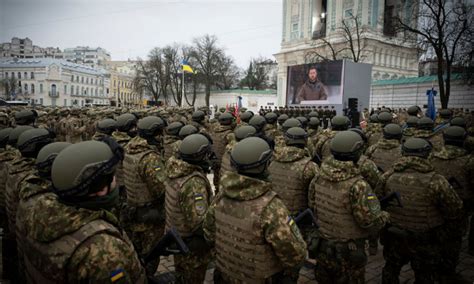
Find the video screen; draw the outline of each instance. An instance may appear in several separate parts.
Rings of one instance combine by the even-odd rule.
[[[342,104],[343,92],[343,60],[333,61],[320,63],[289,66],[288,71],[287,96],[286,101],[287,105],[315,105],[338,104]]]

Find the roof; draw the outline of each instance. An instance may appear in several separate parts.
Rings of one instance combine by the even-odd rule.
[[[273,94],[277,94],[277,90],[259,90],[241,89],[232,89],[228,90],[213,90],[212,93],[233,93],[252,94],[265,94],[269,95]]]
[[[0,68],[14,68],[37,67],[47,67],[53,64],[59,65],[64,68],[80,72],[96,75],[103,75],[106,71],[102,69],[93,68],[89,66],[85,65],[78,64],[61,59],[49,58],[35,58],[33,59],[14,59],[0,60]]]
[[[372,82],[373,87],[374,86],[387,85],[392,85],[413,84],[419,83],[434,82],[438,82],[438,78],[436,74],[431,76],[413,77],[397,79],[381,80],[376,81]],[[451,79],[454,80],[461,79],[461,74],[451,74]]]

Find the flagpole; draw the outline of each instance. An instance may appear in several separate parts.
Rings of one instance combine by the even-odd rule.
[[[185,97],[184,99],[185,93],[184,95],[185,89],[185,75],[184,68],[181,69],[183,69],[182,72],[182,94],[181,103],[180,107],[182,108],[184,104],[184,101]]]

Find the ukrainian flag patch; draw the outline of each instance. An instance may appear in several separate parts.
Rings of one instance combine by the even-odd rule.
[[[111,274],[111,278],[110,278],[112,283],[115,282],[124,277],[124,270],[122,269],[118,269],[114,271]]]
[[[367,198],[368,200],[372,200],[376,199],[376,196],[372,194],[369,194]]]

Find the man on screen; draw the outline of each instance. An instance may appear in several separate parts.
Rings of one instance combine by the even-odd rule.
[[[308,79],[303,85],[300,89],[296,97],[296,103],[301,103],[302,101],[323,100],[327,100],[327,92],[326,88],[321,81],[318,80],[317,71],[316,67],[312,66],[308,72]]]

